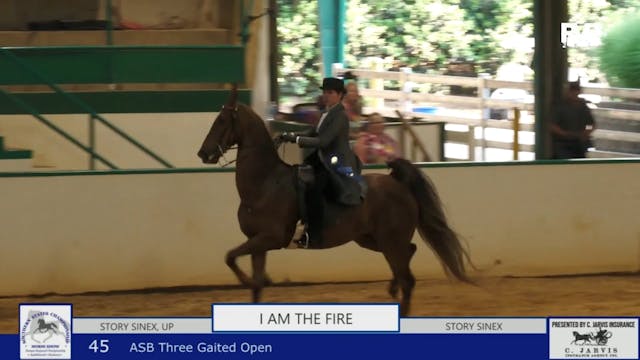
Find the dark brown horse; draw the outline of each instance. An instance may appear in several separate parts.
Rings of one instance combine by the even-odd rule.
[[[242,284],[251,288],[254,302],[259,302],[266,277],[265,273],[266,255],[268,251],[287,247],[293,235],[298,218],[295,169],[281,160],[271,137],[262,119],[248,106],[237,103],[237,93],[235,89],[215,120],[198,153],[204,163],[215,164],[230,147],[237,144],[236,184],[241,202],[238,211],[238,219],[242,231],[249,239],[226,254],[226,262]],[[449,226],[444,214],[440,200],[434,187],[421,171],[408,161],[400,159],[388,164],[392,171],[390,175],[374,174],[364,176],[370,188],[362,205],[345,210],[339,221],[324,230],[324,247],[331,248],[353,241],[365,248],[383,253],[390,267],[393,276],[388,289],[390,295],[395,298],[400,287],[402,291],[401,316],[409,313],[411,295],[415,284],[415,279],[410,269],[410,261],[416,250],[416,245],[411,242],[415,229],[440,259],[447,274],[466,282],[470,282],[465,271],[465,260],[469,259],[456,234]],[[251,255],[254,276],[250,277],[236,264],[236,258],[244,255]]]

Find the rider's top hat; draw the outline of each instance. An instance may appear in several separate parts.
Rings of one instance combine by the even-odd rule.
[[[323,81],[322,85],[319,89],[326,90],[333,90],[340,93],[345,93],[346,91],[345,89],[343,80],[338,78],[334,78],[330,77],[331,78],[324,78]]]

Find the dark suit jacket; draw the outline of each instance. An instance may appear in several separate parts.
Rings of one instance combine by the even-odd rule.
[[[363,191],[360,182],[361,163],[349,145],[349,120],[342,104],[338,103],[330,109],[318,129],[312,129],[308,136],[301,136],[298,140],[299,147],[316,149],[304,161],[313,164],[319,162],[324,170],[328,172],[331,184],[334,188],[336,197],[334,200],[345,205],[355,205],[360,204]],[[347,166],[353,169],[354,176],[350,177],[336,171],[338,166]],[[332,165],[330,159],[335,155],[338,159],[338,164]]]

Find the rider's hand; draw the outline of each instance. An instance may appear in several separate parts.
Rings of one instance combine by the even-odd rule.
[[[280,139],[283,141],[295,143],[297,138],[297,136],[295,133],[291,132],[285,132],[280,135]]]

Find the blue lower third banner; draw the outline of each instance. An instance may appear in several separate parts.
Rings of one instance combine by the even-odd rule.
[[[433,334],[274,334],[146,335],[91,335],[87,334],[73,335],[72,359],[290,359],[394,359],[407,357],[425,359],[548,359],[547,338],[545,334],[514,335]],[[0,335],[0,347],[3,359],[19,359],[19,335]]]
[[[400,318],[398,304],[212,304],[211,317],[73,317],[72,304],[20,304],[18,334],[0,335],[0,359],[306,359],[394,359],[399,358],[450,359],[638,359],[638,317],[604,318],[564,318],[462,317],[452,318],[440,317]]]

